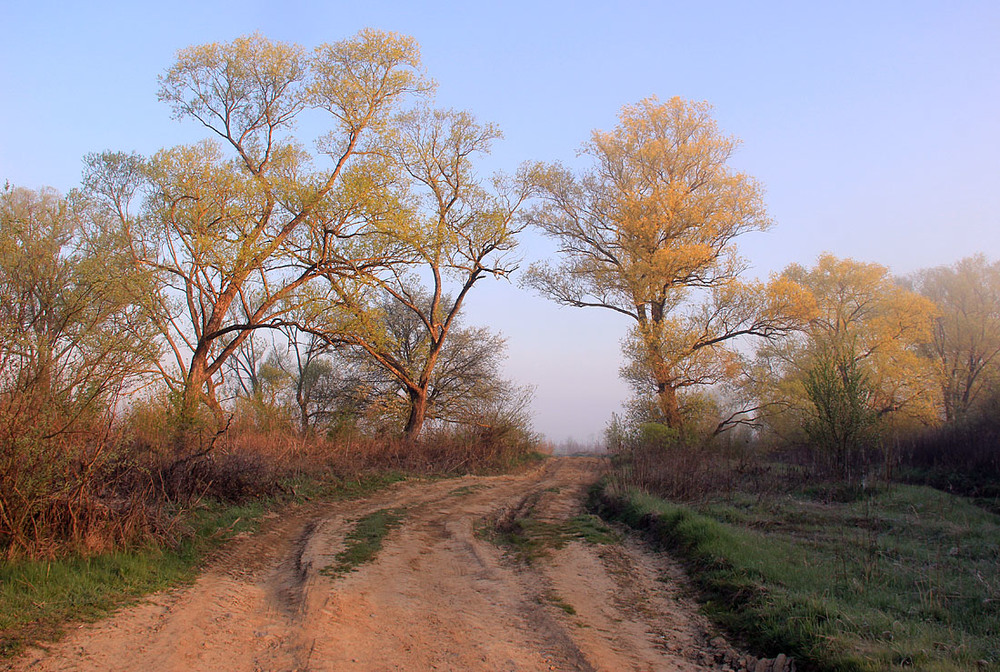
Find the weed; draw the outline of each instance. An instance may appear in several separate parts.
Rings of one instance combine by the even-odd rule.
[[[483,489],[486,486],[482,484],[477,484],[473,485],[467,485],[457,488],[449,493],[449,496],[458,497],[464,496]]]

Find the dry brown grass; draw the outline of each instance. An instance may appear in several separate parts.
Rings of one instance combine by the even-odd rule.
[[[416,442],[393,436],[367,436],[357,432],[340,432],[332,436],[299,433],[291,424],[267,423],[263,428],[245,415],[231,417],[223,429],[190,431],[180,443],[167,404],[138,404],[110,430],[82,432],[53,441],[12,431],[2,438],[4,450],[0,456],[0,557],[49,557],[68,552],[88,555],[152,541],[171,542],[176,538],[178,517],[204,499],[235,504],[262,497],[280,497],[292,491],[286,483],[308,479],[349,479],[376,472],[427,474],[482,472],[508,469],[523,461],[535,446],[532,438],[517,430],[430,429]]]

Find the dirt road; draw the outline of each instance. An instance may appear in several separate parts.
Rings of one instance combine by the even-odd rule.
[[[745,668],[721,639],[714,636],[685,593],[679,569],[630,540],[597,544],[581,540],[541,545],[528,561],[482,536],[491,522],[526,515],[542,530],[559,530],[580,513],[584,490],[598,477],[603,462],[592,458],[558,458],[527,474],[401,483],[366,500],[306,505],[269,519],[259,534],[235,541],[193,586],[155,596],[100,623],[83,626],[46,651],[32,650],[13,664],[17,670],[360,670],[712,670]],[[401,525],[391,530],[375,560],[337,578],[320,571],[331,565],[360,516],[384,509],[401,511]]]

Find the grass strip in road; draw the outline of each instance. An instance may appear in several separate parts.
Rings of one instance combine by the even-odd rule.
[[[606,489],[595,491],[592,507],[604,516],[637,528],[680,558],[701,590],[707,614],[762,655],[791,654],[799,661],[799,669],[832,671],[919,670],[931,672],[966,670],[1000,670],[1000,529],[1000,519],[960,498],[925,487],[895,486],[849,502],[818,501],[804,492],[766,498],[737,494],[728,498],[689,506],[667,502],[635,490],[613,493]]]
[[[506,547],[519,559],[529,562],[547,554],[549,551],[561,548],[571,541],[581,541],[588,544],[599,545],[619,543],[622,539],[616,532],[603,523],[599,517],[591,514],[581,514],[567,520],[556,522],[538,520],[532,515],[533,511],[529,510],[526,515],[519,517],[503,518],[481,529],[480,535],[498,544]]]
[[[372,561],[381,549],[384,540],[391,530],[401,525],[405,514],[405,509],[381,509],[362,517],[347,536],[345,549],[336,555],[334,563],[320,570],[321,574],[336,578],[355,570],[361,565]]]

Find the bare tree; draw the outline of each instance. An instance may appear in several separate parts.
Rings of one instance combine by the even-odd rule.
[[[951,421],[965,417],[986,397],[997,391],[1000,371],[1000,263],[991,263],[981,254],[958,261],[951,266],[943,266],[921,271],[913,278],[917,290],[936,304],[937,310],[930,352],[938,367],[945,419]]]

